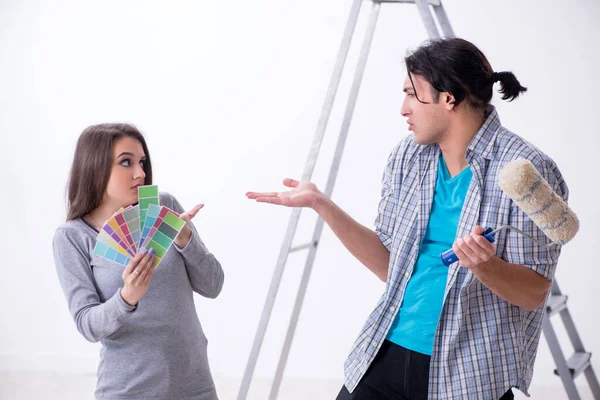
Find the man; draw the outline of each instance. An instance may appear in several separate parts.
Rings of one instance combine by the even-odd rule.
[[[566,201],[569,192],[556,165],[549,157],[502,126],[495,108],[490,105],[494,82],[500,82],[503,100],[512,100],[526,90],[511,72],[494,72],[484,54],[471,43],[457,38],[429,41],[406,57],[407,77],[404,86],[405,98],[401,111],[413,133],[404,139],[390,155],[384,174],[382,194],[375,232],[360,225],[310,183],[286,179],[283,184],[294,189],[279,193],[247,193],[249,199],[292,207],[311,207],[319,214],[353,255],[386,284],[386,291],[364,326],[345,364],[345,384],[336,399],[513,399],[513,386],[526,394],[531,381],[546,300],[561,247],[543,248],[511,231],[497,233],[494,245],[481,236],[484,227],[514,226],[540,240],[550,243],[537,226],[500,190],[497,181],[499,170],[511,160],[522,158],[530,160],[555,191]],[[446,268],[438,256],[452,246],[459,261]]]

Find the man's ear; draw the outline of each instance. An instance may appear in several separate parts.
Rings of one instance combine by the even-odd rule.
[[[453,110],[455,107],[455,99],[453,95],[450,93],[447,92],[443,93],[443,98],[446,109],[449,111]]]

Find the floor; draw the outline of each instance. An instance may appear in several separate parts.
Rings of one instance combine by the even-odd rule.
[[[0,400],[80,400],[93,399],[93,392],[95,385],[95,376],[91,375],[42,374],[37,373],[1,373],[0,378]],[[341,382],[330,381],[287,379],[282,384],[278,399],[285,400],[333,400],[340,388]],[[562,386],[537,386],[533,385],[530,391],[532,395],[531,399],[558,400],[568,399]],[[220,400],[235,400],[239,388],[240,380],[229,378],[215,378]],[[266,379],[257,379],[252,384],[248,400],[267,400],[271,382]],[[592,396],[583,379],[579,382],[582,400],[593,400]],[[518,399],[528,398],[519,392],[514,396]]]

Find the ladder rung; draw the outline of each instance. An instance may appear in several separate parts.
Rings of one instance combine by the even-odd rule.
[[[562,295],[551,295],[547,302],[546,309],[549,317],[561,311],[566,308],[566,304],[568,296]]]
[[[373,0],[374,2],[381,3],[415,3],[415,0]],[[428,3],[433,6],[440,6],[441,4],[440,0],[428,0]]]
[[[583,352],[575,352],[567,361],[567,365],[571,374],[572,378],[576,377],[582,372],[590,366],[591,353]],[[557,375],[559,375],[558,371],[556,368],[553,372]]]
[[[289,253],[291,253],[305,249],[318,246],[316,245],[319,243],[315,241],[316,242],[313,242],[297,246],[290,249]]]

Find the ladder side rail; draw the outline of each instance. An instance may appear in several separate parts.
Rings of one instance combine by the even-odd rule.
[[[415,0],[415,4],[416,4],[423,23],[426,29],[428,35],[430,39],[435,39],[440,38],[440,35],[434,19],[430,9],[429,4],[427,0]]]
[[[246,399],[269,321],[292,243],[301,213],[301,209],[294,209],[291,214],[284,239],[273,275],[268,293],[256,333],[237,398],[237,400],[242,400]],[[302,179],[309,180],[312,174],[331,112],[354,32],[360,12],[362,0],[354,0],[340,47],[321,114],[318,122],[314,140],[306,164]]]
[[[324,194],[329,198],[332,194],[349,130],[370,50],[378,18],[380,7],[380,3],[373,3],[366,33],[364,38],[347,105],[334,156]],[[317,245],[310,248],[308,257],[305,265],[301,282],[297,294],[291,318],[273,383],[271,389],[269,400],[275,400],[280,387],[298,321],[316,255]],[[312,243],[318,243],[324,226],[324,220],[318,218],[313,235]]]
[[[443,34],[445,38],[455,37],[455,35],[452,28],[448,17],[442,4],[438,5],[434,5],[433,7],[436,17],[441,28]]]
[[[567,362],[562,351],[554,330],[548,317],[544,314],[542,325],[543,332],[557,366],[558,372],[570,400],[581,400],[572,376],[568,367]]]

